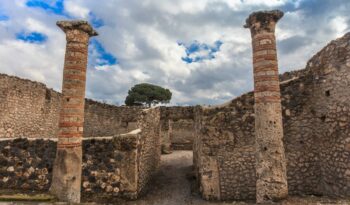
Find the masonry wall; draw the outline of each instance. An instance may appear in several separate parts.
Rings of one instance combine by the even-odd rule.
[[[113,136],[111,135],[120,134],[129,132],[133,130],[137,129],[137,120],[139,115],[141,111],[140,107],[117,106],[101,103],[91,100],[86,99],[85,110],[84,135],[84,137]]]
[[[22,79],[0,73],[0,138],[22,137],[37,138],[53,138],[57,136],[58,128],[58,119],[60,104],[61,94],[51,89],[48,89],[44,84]],[[109,136],[117,134],[126,133],[136,128],[137,118],[141,108],[135,107],[119,107],[90,100],[86,100],[85,105],[84,137]]]
[[[148,190],[150,182],[153,178],[153,177],[157,172],[160,164],[161,152],[160,124],[160,109],[158,108],[143,110],[138,121],[138,127],[142,130],[141,135],[140,144],[142,145],[139,150],[139,154],[138,181],[138,193],[143,194]]]
[[[177,120],[171,121],[170,125],[171,127],[171,131],[169,132],[170,142],[171,140],[171,145],[174,150],[192,150],[194,138],[194,120],[190,119],[181,119]]]
[[[177,150],[192,150],[193,143],[194,139],[194,107],[192,106],[183,107],[179,106],[172,107],[160,107],[161,117],[161,133],[162,145],[166,147],[171,146],[172,149]]]
[[[60,105],[61,94],[51,89],[48,89],[44,84],[23,79],[17,77],[0,74],[0,138],[15,138],[19,137],[34,138],[56,138],[58,130],[58,117]],[[87,99],[85,100],[85,106],[84,137],[98,137],[111,136],[129,132],[137,128],[137,118],[141,111],[140,107],[130,107],[124,106],[120,107],[106,104]],[[193,107],[184,107],[176,106],[174,107],[161,107],[160,110],[162,129],[161,135],[164,143],[172,144],[171,140],[175,141],[172,146],[176,149],[191,149],[193,140],[192,138],[193,130],[191,127],[193,122]],[[169,120],[173,123],[174,127],[169,133]]]
[[[284,131],[284,143],[287,161],[287,170],[289,194],[293,195],[306,194],[322,195],[334,197],[350,197],[350,191],[350,102],[350,32],[343,37],[331,42],[308,62],[305,70],[295,72],[296,75],[282,75],[285,79],[281,84]],[[254,102],[253,93],[251,92],[233,100],[228,104],[211,108],[197,107],[196,114],[194,160],[199,185],[205,199],[239,200],[255,199],[256,185],[255,171],[254,128]]]
[[[113,200],[113,197],[122,197],[134,199],[146,192],[150,182],[157,171],[159,166],[160,160],[159,109],[150,109],[143,112],[137,123],[140,128],[129,133],[118,135],[114,137],[85,138],[83,141],[83,161],[82,184],[82,193],[84,200],[90,201]],[[56,139],[17,139],[5,140],[0,141],[0,189],[7,189],[27,191],[47,192],[51,184],[53,163],[56,155]]]
[[[0,73],[0,138],[9,137],[55,137],[58,130],[58,119],[60,96],[57,92],[49,89],[43,84],[6,75]]]
[[[101,197],[105,197],[106,195],[117,196],[133,194],[136,192],[137,184],[136,176],[137,172],[137,148],[138,140],[136,136],[130,136],[126,137],[120,137],[105,139],[92,139],[83,141],[83,160],[82,191],[83,195],[89,197],[95,195]],[[0,171],[0,188],[4,189],[21,190],[27,192],[37,191],[42,192],[47,192],[51,184],[53,164],[56,152],[56,141],[52,140],[34,139],[14,139],[12,140],[0,141],[0,162],[1,166]]]

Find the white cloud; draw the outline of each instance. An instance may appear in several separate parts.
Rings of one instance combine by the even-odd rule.
[[[338,16],[334,18],[330,21],[330,27],[334,30],[336,35],[344,33],[344,32],[347,28],[348,27],[347,23],[347,19],[346,18],[341,16]]]
[[[81,6],[79,1],[73,0],[66,0],[64,3],[65,10],[66,10],[68,14],[74,17],[79,18],[85,19],[87,18],[89,13],[89,9],[82,6]]]
[[[172,104],[218,104],[252,89],[251,39],[249,30],[242,27],[248,14],[257,9],[274,9],[278,8],[286,10],[285,15],[278,24],[276,34],[278,41],[280,70],[284,71],[302,68],[310,57],[329,41],[345,33],[349,27],[347,12],[350,8],[350,2],[345,0],[323,1],[319,4],[311,4],[304,0],[293,1],[281,0],[180,0],[175,1],[171,0],[64,0],[65,12],[76,18],[88,19],[90,11],[104,22],[104,26],[97,29],[100,35],[96,38],[106,50],[118,59],[119,65],[106,65],[88,69],[87,88],[87,96],[99,100],[123,103],[128,91],[134,84],[144,82],[154,83],[172,90],[173,94]],[[55,24],[57,20],[66,18],[38,8],[29,8],[25,6],[26,0],[15,0],[13,1],[0,1],[0,10],[5,12],[11,18],[7,21],[0,21],[0,72],[19,76],[42,82],[58,90],[61,86],[65,44],[65,35]],[[214,53],[215,58],[188,64],[180,59],[186,55],[185,47],[177,45],[179,41],[188,44],[196,41],[210,45],[219,40],[223,43],[218,52]],[[44,33],[49,39],[43,44],[29,44],[15,39],[16,33],[24,30]],[[199,53],[193,53],[191,57],[208,55],[205,49]],[[98,61],[99,54],[94,52],[89,57]],[[323,11],[327,4],[327,13]]]

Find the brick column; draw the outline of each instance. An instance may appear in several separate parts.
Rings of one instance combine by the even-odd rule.
[[[255,126],[256,148],[256,197],[257,203],[261,203],[283,199],[288,196],[288,191],[286,171],[286,162],[283,141],[282,142],[283,134],[282,113],[281,104],[278,65],[276,50],[275,26],[279,19],[283,17],[283,12],[275,10],[273,11],[268,11],[254,12],[247,18],[245,27],[250,28],[252,40],[253,52],[254,83],[255,111]]]
[[[81,180],[82,164],[82,149],[81,145],[83,133],[84,115],[85,90],[86,82],[86,73],[89,38],[98,34],[86,21],[60,21],[56,23],[66,34],[66,41],[67,39],[63,78],[61,106],[59,121],[59,128],[57,148],[56,158],[54,164],[53,171],[52,184],[50,190],[53,194],[57,196],[59,200],[76,203],[80,203]]]

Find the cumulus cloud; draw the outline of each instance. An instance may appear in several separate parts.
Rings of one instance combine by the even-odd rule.
[[[350,2],[346,0],[241,0],[161,0],[127,0],[13,0],[11,1],[0,1],[0,72],[40,81],[57,90],[61,88],[65,41],[65,34],[54,24],[57,20],[78,18],[90,21],[101,35],[90,41],[87,87],[87,97],[114,103],[123,104],[128,91],[134,84],[144,82],[153,83],[171,89],[173,93],[172,104],[215,104],[222,103],[252,89],[253,85],[252,77],[251,46],[250,32],[242,27],[247,16],[254,10],[282,9],[286,14],[278,24],[276,33],[280,68],[281,72],[303,68],[307,60],[329,41],[342,35],[350,29],[349,9]],[[43,41],[22,40],[26,37],[33,38],[43,36]],[[18,38],[18,34],[25,34],[22,39]]]

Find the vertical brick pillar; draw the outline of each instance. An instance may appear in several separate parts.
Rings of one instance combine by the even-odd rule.
[[[257,203],[261,203],[283,199],[288,196],[288,191],[286,171],[286,162],[283,141],[283,131],[280,87],[279,82],[278,64],[276,50],[275,26],[279,19],[283,17],[283,12],[275,10],[273,11],[268,11],[254,12],[247,18],[245,27],[250,28],[252,40],[253,52],[254,83],[255,113],[256,160],[256,197]]]
[[[83,133],[84,115],[85,90],[86,82],[86,73],[89,38],[98,34],[86,21],[60,21],[56,23],[66,34],[67,41],[63,77],[61,107],[59,121],[59,128],[57,148],[56,158],[54,162],[52,184],[50,190],[53,194],[57,196],[59,200],[74,203],[80,203],[81,180],[82,164],[82,149],[81,145]]]

